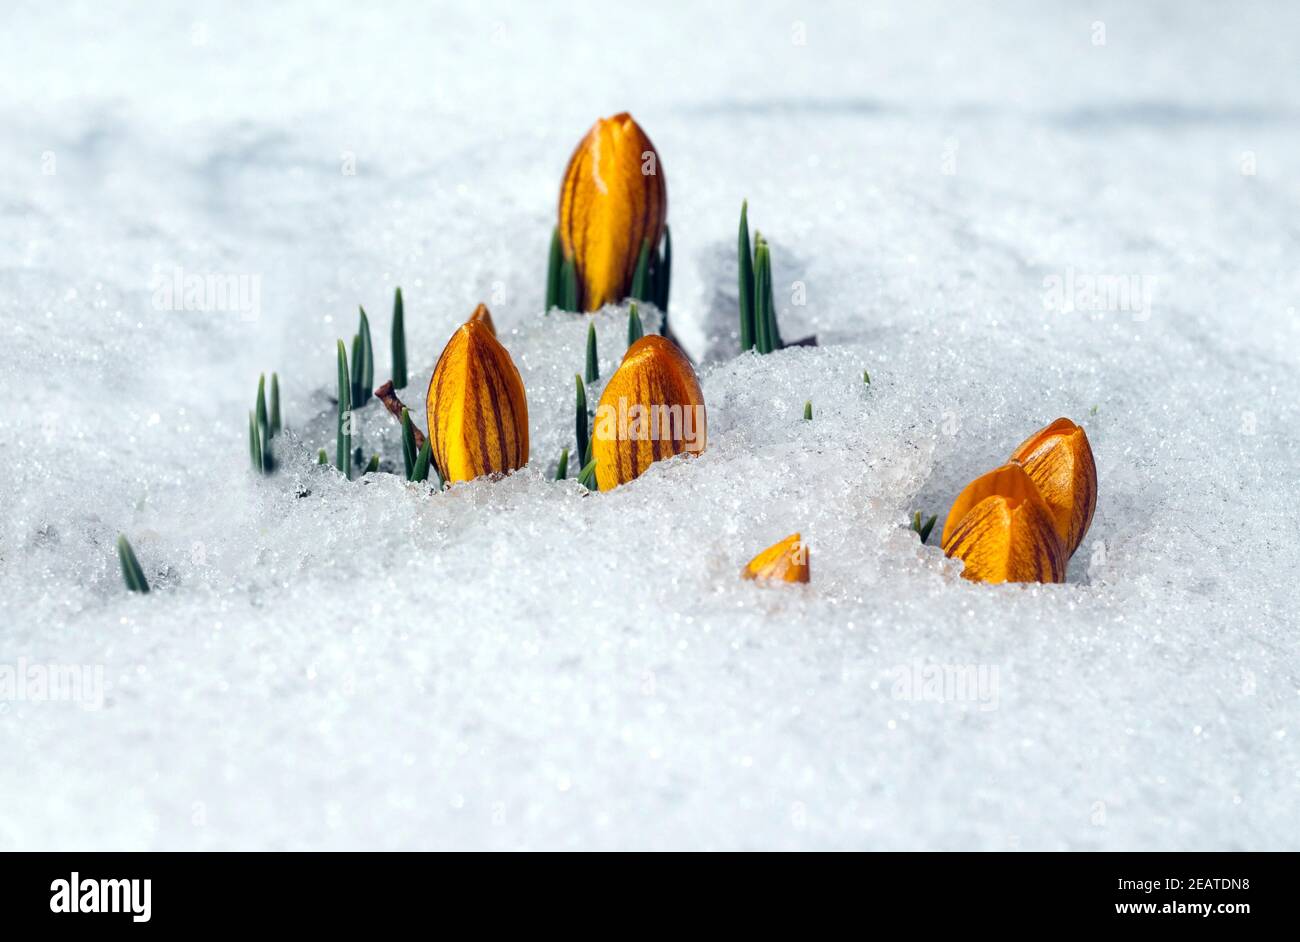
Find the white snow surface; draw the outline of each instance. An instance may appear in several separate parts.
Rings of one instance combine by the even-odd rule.
[[[1300,79],[1296,5],[906,3],[244,5],[8,4],[1,39],[0,439],[10,444],[0,484],[0,663],[102,667],[103,706],[13,696],[0,703],[0,848],[1293,848],[1300,846],[1300,654],[1296,605],[1300,397]],[[604,495],[548,479],[572,434],[573,374],[582,368],[586,319],[542,312],[543,272],[560,177],[572,147],[597,116],[630,110],[657,144],[668,186],[675,264],[669,320],[699,366],[709,417],[709,448]],[[365,304],[375,331],[377,383],[386,377],[393,286],[404,287],[412,380],[402,396],[419,416],[432,365],[453,328],[485,300],[527,384],[533,459],[521,473],[435,493],[385,473],[349,483],[313,462],[333,441],[334,349]],[[1098,511],[1063,586],[978,586],[906,527],[914,509],[943,516],[960,488],[1058,415],[1085,425],[1100,469]],[[754,226],[770,238],[784,336],[819,335],[820,347],[735,357],[735,231],[744,197]],[[158,309],[150,278],[176,269],[259,278],[260,314]],[[246,430],[258,375],[277,370],[285,393],[284,468],[266,480],[250,474]],[[1147,310],[1059,310],[1045,304],[1047,278],[1133,276],[1153,286]],[[797,529],[810,545],[812,584],[767,589],[737,578],[749,557]],[[967,666],[996,684],[954,701],[907,695],[899,680]],[[376,403],[361,413],[363,446],[400,465],[397,426]],[[623,352],[626,308],[597,315],[603,378]],[[113,548],[128,533],[156,591],[126,592]]]

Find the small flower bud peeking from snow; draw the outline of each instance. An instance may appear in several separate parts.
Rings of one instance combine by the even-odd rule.
[[[1011,456],[1011,461],[1022,466],[1051,511],[1056,528],[1068,556],[1072,555],[1081,543],[1091,523],[1097,499],[1097,469],[1085,430],[1066,418],[1061,418],[1037,432],[1020,445]]]
[[[744,567],[741,574],[743,579],[764,581],[809,583],[810,579],[810,570],[808,548],[802,540],[800,533],[795,533],[758,554]]]
[[[691,363],[674,343],[658,335],[646,335],[632,344],[604,389],[596,411],[593,442],[598,487],[603,492],[634,479],[646,471],[653,462],[684,453],[699,453],[707,446],[707,418],[702,391]]]
[[[596,311],[605,303],[621,301],[630,290],[643,242],[648,241],[652,249],[660,244],[666,225],[667,200],[664,174],[654,145],[630,115],[624,113],[598,120],[574,151],[564,175],[559,202],[559,230],[564,258],[575,263],[581,311]]]
[[[427,397],[427,415],[432,454],[439,471],[446,482],[466,481],[486,474],[505,473],[525,466],[529,456],[528,413],[524,387],[519,373],[507,351],[496,338],[488,309],[481,304],[472,317],[452,335],[441,355],[430,380]]]
[[[1057,531],[1052,513],[1033,482],[1019,464],[1009,463],[972,481],[956,499],[945,524],[942,539],[944,554],[964,561],[962,577],[972,581],[992,583],[1015,582],[1064,582],[1068,554]]]

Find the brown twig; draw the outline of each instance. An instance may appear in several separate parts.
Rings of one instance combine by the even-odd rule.
[[[381,400],[388,411],[400,422],[405,407],[395,392],[391,379],[373,392],[375,397]],[[426,437],[413,417],[411,421],[415,447],[417,451],[423,446]]]

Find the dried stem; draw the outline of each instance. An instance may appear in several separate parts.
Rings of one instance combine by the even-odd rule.
[[[395,392],[393,382],[389,380],[373,392],[375,397],[381,400],[387,410],[401,423],[402,410],[406,408]],[[423,446],[425,436],[416,422],[412,419],[412,428],[417,451]]]

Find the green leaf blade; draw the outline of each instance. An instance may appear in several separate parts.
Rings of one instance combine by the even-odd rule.
[[[265,374],[262,374],[259,379],[256,401],[256,416],[259,427],[265,428],[269,428],[269,421],[266,394]]]
[[[408,383],[408,377],[406,347],[406,339],[404,325],[404,304],[401,288],[397,287],[395,293],[393,318],[391,334],[393,383],[395,388],[400,389],[405,387]]]
[[[739,296],[740,346],[742,352],[754,348],[756,340],[755,334],[754,269],[754,261],[750,242],[746,200],[742,204],[738,235]]]
[[[361,399],[362,377],[361,339],[359,334],[354,334],[350,348],[351,354],[350,387],[349,396],[350,402],[360,405]]]
[[[644,329],[637,308],[637,304],[634,302],[630,304],[627,333],[627,344],[629,347],[644,336]]]
[[[258,434],[257,424],[255,416],[255,410],[249,410],[249,437],[250,459],[252,469],[260,473],[262,469],[262,449]]]
[[[337,343],[337,362],[338,366],[337,385],[338,404],[336,434],[336,466],[346,479],[351,479],[351,380],[346,348],[341,338]]]
[[[546,313],[562,305],[562,283],[564,263],[562,242],[558,226],[553,228],[548,257],[545,306]]]
[[[407,480],[411,480],[417,456],[415,444],[413,424],[409,414],[409,409],[403,407],[401,419],[404,468]]]
[[[589,438],[586,392],[581,375],[575,374],[576,393],[575,398],[575,432],[576,444],[575,453],[579,458],[580,464],[585,465],[589,458],[586,448]]]
[[[650,246],[648,239],[643,239],[638,258],[632,283],[630,298],[640,301],[646,301],[651,300],[649,293],[649,268]]]
[[[282,429],[280,394],[278,373],[273,372],[271,384],[270,405],[270,416],[269,429],[272,437],[279,434]]]
[[[373,347],[371,331],[367,315],[362,307],[360,312],[359,335],[361,339],[361,353],[362,361],[360,394],[355,400],[357,405],[365,405],[372,397],[372,391],[374,387],[374,366]]]
[[[575,262],[571,257],[563,262],[561,278],[562,298],[562,310],[573,312],[580,312],[580,295]]]
[[[661,328],[661,334],[666,333],[670,289],[672,258],[672,246],[670,229],[666,225],[665,232],[663,250],[656,267],[655,280],[655,304],[662,313],[664,322]]]
[[[586,383],[595,383],[599,378],[599,373],[596,330],[594,323],[590,321],[588,325],[586,351],[585,374]]]
[[[413,468],[410,480],[417,483],[428,481],[431,458],[431,449],[429,439],[426,438],[420,450]]]
[[[760,354],[772,353],[772,347],[768,329],[770,321],[766,307],[771,294],[765,290],[767,266],[769,262],[768,250],[765,242],[758,236],[755,243],[754,282],[755,347]]]
[[[145,594],[150,593],[150,587],[132,547],[124,534],[120,534],[117,541],[117,549],[124,582],[129,591]]]

